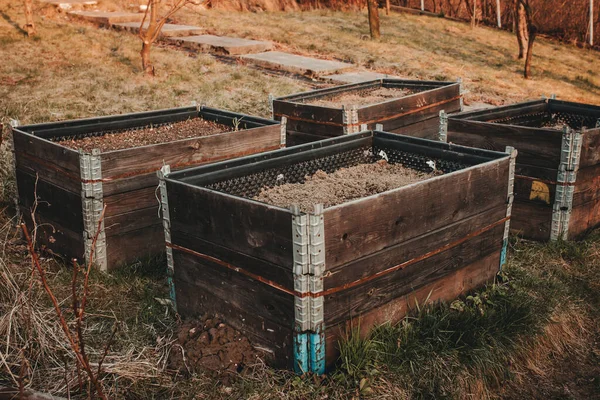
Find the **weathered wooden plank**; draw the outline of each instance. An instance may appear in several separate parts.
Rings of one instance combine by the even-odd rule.
[[[551,207],[555,200],[556,184],[542,181],[541,180],[517,177],[514,184],[514,196],[517,201],[539,203],[539,204]]]
[[[72,175],[75,177],[80,177],[80,170],[79,153],[76,151],[40,138],[28,133],[20,131],[18,128],[12,130],[14,140],[15,152],[23,154],[27,156],[32,156],[49,164],[48,167],[51,168],[56,167],[61,172]]]
[[[409,114],[400,115],[399,117],[387,119],[383,119],[379,122],[375,121],[367,125],[375,127],[376,124],[382,124],[385,131],[389,131],[420,122],[424,120],[435,119],[437,123],[436,128],[436,134],[439,130],[439,114],[442,110],[449,112],[460,110],[460,99],[456,99],[448,103],[440,104],[425,108],[418,108],[414,110]]]
[[[294,296],[253,279],[243,274],[229,270],[211,261],[188,254],[177,249],[173,249],[175,272],[175,284],[182,282],[204,289],[213,295],[213,301],[232,305],[238,308],[244,308],[249,314],[262,317],[267,320],[285,327],[293,328],[295,320]]]
[[[103,177],[114,180],[129,175],[153,172],[168,164],[174,168],[195,165],[274,149],[279,147],[281,143],[280,128],[277,124],[263,127],[202,137],[181,140],[173,142],[108,152],[101,155]]]
[[[324,317],[326,326],[335,325],[349,318],[355,318],[363,313],[378,307],[398,297],[409,293],[415,289],[441,279],[445,276],[501,249],[504,231],[504,223],[495,227],[456,246],[410,265],[403,269],[399,269],[357,286],[336,293],[328,294],[325,298]],[[431,250],[436,250],[436,246],[432,245]],[[500,265],[496,265],[497,271]]]
[[[153,207],[158,219],[158,210],[160,206],[158,198],[159,198],[159,193],[157,192],[158,184],[154,184],[155,180],[152,180],[153,185],[142,189],[119,193],[112,195],[107,195],[105,190],[107,185],[103,185],[104,195],[104,203],[106,207],[106,218],[140,209],[144,209]]]
[[[600,198],[600,164],[597,165],[583,168],[578,170],[576,178],[576,183],[574,189],[573,202],[573,206],[578,206]]]
[[[569,222],[569,228],[568,239],[576,239],[582,236],[590,230],[600,225],[600,198],[596,198],[584,204],[573,205]]]
[[[329,268],[324,278],[324,290],[340,287],[369,277],[405,262],[419,257],[462,239],[473,232],[477,232],[506,217],[507,204],[502,204],[493,208],[455,222],[451,223],[436,230],[427,232],[422,235],[386,248],[376,253],[351,261],[347,264]]]
[[[273,113],[275,117],[279,119],[283,116],[293,119],[311,120],[327,122],[334,124],[343,125],[343,116],[341,108],[336,108],[320,106],[304,103],[300,101],[295,103],[293,99],[287,100],[275,99],[273,102]]]
[[[294,282],[293,273],[289,268],[280,266],[239,252],[216,244],[214,242],[201,239],[192,235],[176,231],[171,231],[171,241],[173,244],[216,259],[228,264],[233,268],[239,268],[251,274],[258,275],[265,279],[273,282],[291,291],[294,291]],[[224,265],[220,268],[227,268]]]
[[[289,211],[248,200],[180,183],[175,183],[167,180],[167,190],[169,197],[170,214],[172,231],[178,231],[189,234],[224,247],[264,260],[283,267],[292,268],[293,264],[292,253],[292,219]],[[193,207],[189,205],[198,205]]]
[[[409,125],[403,125],[400,127],[391,129],[384,126],[384,130],[387,132],[405,135],[427,139],[432,140],[439,140],[439,117],[432,117],[434,118],[425,119]]]
[[[473,147],[502,151],[508,146],[514,147],[518,150],[517,163],[548,168],[557,168],[560,163],[560,151],[562,143],[562,132],[557,130],[546,130],[473,121],[461,120],[450,117],[448,124],[448,142]]]
[[[326,257],[326,266],[330,268],[379,251],[384,248],[410,239],[491,208],[505,203],[508,183],[508,158],[504,158],[458,171],[384,193],[326,209],[324,213]],[[440,201],[442,195],[444,200]]]
[[[552,207],[534,202],[526,202],[515,200],[512,210],[511,226],[511,232],[527,239],[534,240],[545,241],[549,239],[551,230],[552,220]]]
[[[161,219],[158,215],[158,207],[149,207],[151,208],[133,209],[131,211],[120,214],[105,216],[104,222],[105,224],[105,232],[107,236],[111,236],[120,235],[124,233],[134,231],[156,225],[161,225]]]
[[[291,132],[295,131],[309,134],[320,135],[327,137],[332,137],[344,135],[344,128],[341,124],[336,126],[326,124],[319,120],[299,120],[293,117],[288,117],[286,125],[286,131]]]
[[[121,266],[132,263],[138,260],[142,260],[159,255],[165,251],[164,236],[164,228],[161,224],[148,226],[144,228],[109,236],[107,231],[106,244],[107,242],[107,261],[109,270],[113,270]]]
[[[600,128],[598,129],[592,129],[585,131],[583,136],[580,161],[579,167],[582,168],[594,166],[600,163]]]
[[[505,106],[469,111],[454,115],[453,117],[467,120],[478,121],[486,121],[497,120],[510,117],[514,117],[530,113],[545,112],[548,108],[547,100],[543,99],[528,101]]]
[[[31,210],[34,206],[37,196],[37,203],[36,214],[44,217],[50,221],[54,221],[58,222],[63,226],[76,232],[83,232],[83,227],[82,204],[81,195],[67,191],[36,177],[17,170],[16,173],[17,184],[19,193],[19,204],[26,208]]]
[[[179,314],[185,317],[193,317],[211,315],[216,315],[222,318],[229,325],[238,330],[248,337],[252,345],[265,354],[266,360],[274,367],[291,369],[293,365],[293,332],[291,327],[285,327],[248,311],[244,304],[239,305],[225,299],[216,298],[213,291],[207,289],[203,286],[195,285],[185,281],[176,279],[176,287],[177,310]],[[176,266],[181,264],[181,259],[177,259]]]
[[[460,96],[460,84],[456,83],[444,87],[426,91],[419,92],[411,95],[380,103],[358,108],[358,118],[360,123],[372,123],[400,118],[404,114],[412,113],[416,111],[434,107],[442,103],[447,105],[449,111],[452,109],[451,101],[456,101]]]
[[[418,305],[419,307],[440,301],[450,301],[488,282],[492,281],[498,271],[498,267],[500,259],[500,251],[496,251],[476,261],[465,267],[452,272],[444,277],[396,298],[381,306],[364,313],[359,317],[346,320],[335,326],[328,326],[326,330],[326,365],[331,366],[336,362],[339,355],[339,342],[350,332],[355,329],[359,329],[360,336],[365,338],[373,327],[386,323],[397,323]]]
[[[321,140],[328,139],[328,137],[317,135],[308,134],[301,132],[286,130],[286,147],[296,146]]]

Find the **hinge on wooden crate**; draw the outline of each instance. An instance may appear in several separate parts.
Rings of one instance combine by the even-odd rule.
[[[289,208],[292,214],[292,229],[293,251],[293,258],[294,264],[293,271],[294,275],[304,275],[309,273],[309,252],[308,248],[309,244],[308,221],[309,217],[305,214],[300,212],[298,205],[293,205]]]
[[[285,147],[286,143],[286,137],[287,121],[287,117],[282,117],[280,123],[280,145],[281,143],[282,147]]]
[[[600,128],[600,118],[598,118],[595,125],[595,128]]]
[[[367,125],[368,124],[361,124],[359,127],[359,132],[363,132],[368,130]]]
[[[573,131],[569,126],[565,125],[563,128],[562,144],[561,149],[561,162],[560,166],[563,167],[565,171],[576,171],[579,165],[582,143],[582,132]]]
[[[309,358],[309,334],[305,332],[294,332],[293,350],[294,354],[294,371],[298,374],[302,374],[306,373],[310,371]]]
[[[342,105],[342,111],[343,133],[348,134],[359,132],[360,128],[358,125],[359,121],[358,118],[358,106],[354,105],[348,106]]]
[[[313,213],[309,214],[309,247],[310,263],[309,267],[310,285],[310,291],[313,295],[323,292],[323,277],[325,270],[325,243],[323,206],[320,204],[315,205]],[[310,352],[310,368],[313,373],[320,374],[324,374],[325,370],[325,350],[324,327],[324,296],[310,296],[310,340],[309,344]]]
[[[157,176],[159,180],[158,188],[160,192],[160,204],[159,211],[162,216],[163,227],[166,245],[167,277],[171,302],[174,309],[176,310],[176,297],[174,280],[174,268],[173,249],[168,245],[172,244],[170,230],[171,226],[167,190],[165,178],[169,175],[171,171],[169,165],[164,165],[161,169],[157,171]]]
[[[271,119],[273,120],[275,119],[274,108],[274,98],[273,94],[269,94],[268,97],[270,113],[271,113]]]
[[[516,164],[517,150],[513,147],[507,145],[505,152],[510,155],[507,195],[507,209],[506,214],[507,220],[504,227],[503,240],[502,248],[500,258],[500,271],[506,263],[508,246],[508,240],[510,228],[510,219],[512,212],[512,207],[514,200],[514,187]]]
[[[90,263],[92,255],[93,239],[96,234],[98,229],[100,229],[95,245],[94,252],[94,263],[99,267],[101,271],[108,271],[107,261],[106,240],[104,229],[104,222],[99,223],[104,206],[103,195],[102,176],[100,152],[97,148],[90,153],[86,153],[80,150],[80,166],[82,209],[84,230],[83,234],[85,255],[86,262]]]
[[[17,119],[11,119],[10,118],[9,123],[12,128],[16,128],[20,125],[20,121]]]
[[[447,113],[443,110],[441,110],[439,114],[440,123],[439,125],[438,136],[439,140],[443,142],[447,142],[448,121],[448,117]]]
[[[376,124],[375,129],[377,131],[383,131],[384,129],[384,128],[383,124]]]
[[[14,140],[14,134],[12,130],[13,129],[18,127],[20,123],[18,119],[10,119],[9,124],[11,128],[10,144],[12,151],[13,176],[14,186],[14,196],[13,200],[15,207],[16,213],[15,217],[18,225],[21,221],[21,213],[19,199],[19,194],[17,181],[16,176],[17,167]],[[2,135],[2,124],[0,124],[0,135]]]
[[[457,78],[457,83],[459,83],[459,92],[460,98],[459,102],[460,106],[460,111],[462,112],[464,108],[464,100],[463,95],[464,97],[465,92],[463,89],[463,81],[461,77]]]

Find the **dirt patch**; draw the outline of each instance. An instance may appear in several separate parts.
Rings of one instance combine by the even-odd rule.
[[[362,106],[380,103],[386,101],[407,96],[418,92],[419,90],[394,88],[382,88],[370,89],[359,91],[349,92],[330,97],[311,99],[307,99],[304,103],[313,105],[337,108],[345,107],[353,105]]]
[[[238,331],[227,325],[218,317],[208,317],[204,319],[185,322],[179,329],[176,342],[173,346],[169,359],[170,368],[184,373],[207,372],[217,375],[242,372],[246,365],[255,363],[259,354],[252,346],[247,338]]]
[[[225,132],[232,131],[232,127],[205,120],[201,118],[194,118],[185,121],[153,127],[152,126],[143,128],[105,134],[100,136],[95,136],[79,138],[70,138],[65,140],[57,141],[58,144],[74,149],[82,149],[89,152],[94,149],[98,149],[104,152],[108,151],[132,148],[148,145],[170,142],[183,139],[212,135]]]
[[[372,164],[361,164],[347,168],[342,168],[329,174],[321,170],[310,176],[305,176],[305,183],[289,183],[278,186],[263,189],[254,199],[266,203],[286,208],[294,204],[298,205],[303,212],[312,212],[314,204],[322,204],[327,207],[379,193],[411,184],[435,176],[437,173],[423,173],[403,166],[399,164],[389,164],[384,159]]]

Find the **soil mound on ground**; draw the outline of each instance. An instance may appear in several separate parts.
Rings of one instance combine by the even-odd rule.
[[[89,152],[94,149],[98,149],[103,152],[137,147],[154,144],[165,143],[188,138],[207,136],[232,131],[232,127],[201,119],[203,118],[195,118],[184,121],[157,126],[153,126],[112,133],[107,133],[102,135],[79,138],[70,138],[56,142],[70,148],[83,150]]]
[[[248,365],[254,364],[259,356],[259,352],[254,349],[247,338],[238,331],[222,322],[218,317],[209,317],[202,320],[194,320],[183,323],[178,331],[177,340],[173,346],[169,358],[169,365],[171,369],[184,373],[207,372],[219,375],[223,373],[239,373]]]
[[[289,183],[269,188],[265,188],[253,199],[266,203],[286,208],[294,204],[298,205],[303,212],[312,212],[314,204],[321,204],[325,207],[341,204],[348,201],[365,197],[411,184],[435,176],[435,173],[423,173],[403,166],[399,164],[390,164],[384,160],[369,164],[361,164],[347,168],[342,168],[330,174],[320,170],[311,176],[305,176],[305,183]]]

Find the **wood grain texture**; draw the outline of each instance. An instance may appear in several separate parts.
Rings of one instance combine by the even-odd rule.
[[[580,168],[584,168],[594,166],[600,164],[600,128],[592,129],[585,131],[582,141],[582,145],[580,161]]]
[[[292,222],[291,213],[286,210],[212,191],[166,180],[169,198],[170,214],[172,231],[179,231],[236,251],[291,269],[293,265],[292,248]]]
[[[505,203],[508,183],[508,157],[495,161],[458,171],[394,190],[327,209],[324,211],[326,258],[327,269],[344,264],[431,231]],[[443,193],[443,201],[439,200]]]
[[[333,366],[339,355],[339,349],[338,342],[354,329],[359,329],[360,336],[365,337],[373,327],[386,323],[397,323],[418,305],[422,306],[440,301],[450,301],[488,282],[492,281],[497,273],[500,259],[500,251],[495,251],[487,256],[479,259],[471,264],[452,272],[444,277],[396,298],[374,309],[364,313],[359,317],[345,320],[339,324],[327,327],[326,332],[326,363],[328,367]]]
[[[439,140],[439,117],[434,117],[407,125],[403,125],[400,127],[394,128],[384,127],[384,131],[399,134],[422,138],[433,140]]]
[[[12,130],[14,142],[15,152],[25,154],[47,162],[66,173],[75,175],[76,177],[80,177],[80,172],[79,153],[76,151],[49,141],[37,137],[28,133],[19,131],[17,128]],[[24,163],[26,161],[20,160]]]
[[[144,260],[161,254],[165,252],[164,237],[164,227],[160,225],[153,225],[143,228],[114,235],[107,235],[106,239],[107,249],[107,261],[109,271],[114,270],[122,266],[134,263],[139,260]]]
[[[550,236],[552,221],[552,206],[545,206],[539,203],[533,202],[524,202],[516,200],[513,204],[510,228],[512,233],[527,239],[533,240],[544,241],[549,240]]]

